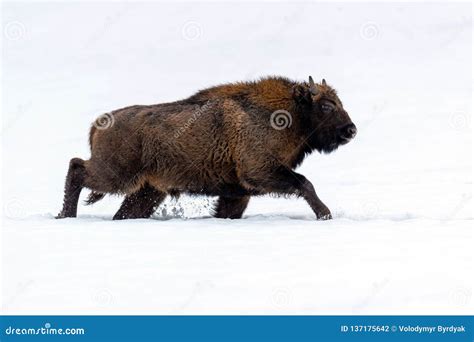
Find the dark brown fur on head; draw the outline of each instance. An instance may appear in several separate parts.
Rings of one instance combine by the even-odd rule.
[[[294,93],[295,101],[299,104],[298,109],[300,116],[306,121],[308,145],[306,149],[307,153],[314,149],[320,152],[329,153],[335,150],[340,146],[348,142],[353,137],[344,137],[341,130],[354,126],[335,90],[327,84],[324,78],[320,84],[315,84],[310,76],[309,83],[300,84],[295,86]]]

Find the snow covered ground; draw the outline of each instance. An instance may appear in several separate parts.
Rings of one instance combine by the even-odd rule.
[[[3,3],[2,106],[2,311],[9,314],[473,314],[472,96],[471,4],[279,3],[69,3],[44,3]],[[70,157],[89,157],[87,138],[90,122],[100,114],[126,105],[159,103],[184,98],[201,88],[223,82],[257,78],[271,73],[301,80],[323,77],[337,89],[359,132],[354,141],[330,155],[313,154],[298,171],[312,180],[319,195],[332,211],[335,220],[318,223],[304,201],[295,199],[253,198],[243,220],[217,220],[208,215],[213,199],[187,198],[165,204],[151,220],[110,221],[122,199],[108,198],[92,207],[80,206],[78,219],[53,220],[61,206],[64,179]]]

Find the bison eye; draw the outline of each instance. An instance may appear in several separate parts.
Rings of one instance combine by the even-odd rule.
[[[326,103],[322,103],[324,104],[321,104],[321,110],[322,110],[324,114],[328,114],[332,112],[334,108],[333,106]]]

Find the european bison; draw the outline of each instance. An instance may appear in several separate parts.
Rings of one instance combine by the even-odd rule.
[[[251,196],[270,194],[303,196],[319,219],[331,219],[331,212],[318,197],[310,181],[293,171],[313,149],[325,153],[330,153],[353,138],[357,131],[336,93],[324,80],[316,85],[310,76],[308,82],[298,82],[282,77],[267,77],[254,82],[231,83],[205,89],[186,99],[174,102],[147,106],[139,105],[124,108],[103,115],[91,126],[90,137],[91,157],[88,161],[77,158],[71,159],[66,179],[63,208],[57,218],[76,217],[79,194],[84,187],[92,190],[87,202],[94,203],[108,194],[126,194],[125,200],[113,219],[145,218],[150,216],[167,195],[178,196],[182,193],[219,196],[213,216],[221,218],[241,218]]]

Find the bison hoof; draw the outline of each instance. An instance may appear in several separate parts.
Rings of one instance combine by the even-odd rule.
[[[66,212],[64,210],[59,213],[59,214],[55,216],[55,220],[56,219],[71,218],[76,217],[76,213]]]
[[[332,216],[330,210],[328,208],[324,208],[320,210],[316,213],[317,220],[328,220],[332,219]]]
[[[327,215],[318,216],[317,219],[318,220],[330,220],[332,219],[332,215],[331,214],[327,214]]]

